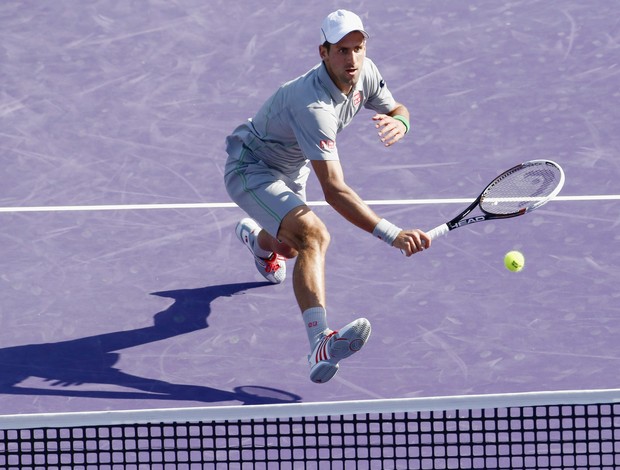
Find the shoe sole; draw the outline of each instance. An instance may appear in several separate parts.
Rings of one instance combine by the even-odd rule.
[[[317,383],[325,383],[329,381],[338,372],[339,368],[339,364],[334,364],[327,362],[321,362],[316,365],[311,371],[310,378],[312,382]]]
[[[337,361],[344,359],[361,350],[368,340],[371,333],[371,326],[369,321],[365,318],[361,318],[356,320],[339,331],[330,352],[332,358],[339,360]]]
[[[362,349],[370,337],[371,331],[371,324],[366,318],[360,318],[348,325],[338,332],[338,336],[334,341],[331,352],[332,356],[329,360],[319,362],[311,369],[310,376],[311,381],[318,383],[326,383],[339,371],[339,361],[348,357]]]

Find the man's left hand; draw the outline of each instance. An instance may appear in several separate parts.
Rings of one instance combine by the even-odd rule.
[[[387,147],[391,146],[403,138],[406,132],[406,128],[404,123],[385,114],[375,114],[372,118],[375,122],[375,126],[379,131],[379,136],[381,141]]]

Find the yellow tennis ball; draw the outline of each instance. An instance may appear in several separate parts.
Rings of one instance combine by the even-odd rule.
[[[525,260],[523,254],[518,251],[514,250],[507,253],[504,258],[504,264],[507,269],[512,272],[517,272],[522,270],[525,264]]]

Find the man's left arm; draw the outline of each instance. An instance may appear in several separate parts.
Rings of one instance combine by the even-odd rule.
[[[397,102],[395,107],[388,114],[375,114],[372,118],[378,131],[381,142],[387,147],[391,146],[403,138],[405,134],[409,131],[410,126],[409,121],[409,113],[406,107],[402,104]]]

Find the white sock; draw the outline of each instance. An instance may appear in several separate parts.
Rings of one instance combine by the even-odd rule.
[[[251,233],[251,240],[252,250],[255,255],[262,258],[266,259],[271,256],[273,252],[265,250],[261,248],[258,242],[258,234],[260,233],[260,229],[256,231]]]
[[[326,317],[326,310],[322,307],[313,307],[304,311],[302,314],[311,350],[324,333],[328,329]]]

